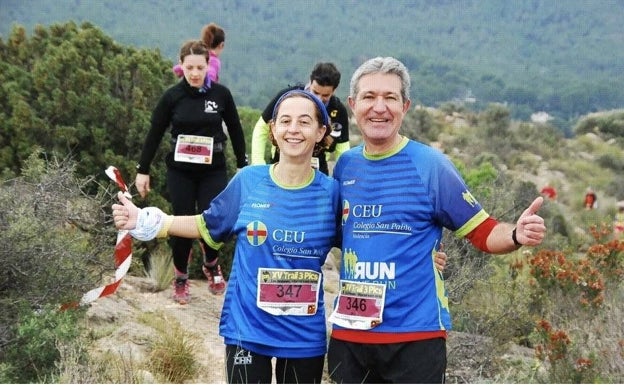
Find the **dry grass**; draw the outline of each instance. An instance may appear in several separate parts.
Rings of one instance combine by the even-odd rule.
[[[89,355],[86,351],[84,345],[79,344],[71,347],[67,346],[62,346],[58,348],[61,353],[61,358],[57,365],[59,372],[58,378],[53,382],[60,383],[125,383],[129,384],[154,383],[154,378],[148,371],[143,369],[143,365],[132,358],[119,353],[109,351],[94,355]]]
[[[146,274],[152,282],[155,291],[160,291],[167,289],[171,284],[174,277],[173,268],[173,262],[169,248],[166,246],[157,248],[150,256],[150,267]]]
[[[154,340],[150,344],[150,351],[147,366],[156,377],[164,382],[177,383],[183,383],[194,378],[197,374],[199,366],[196,358],[195,353],[200,337],[184,330],[178,321],[160,314],[150,313],[144,313],[140,318],[141,322],[155,329],[157,333]]]
[[[197,377],[199,366],[196,357],[196,348],[200,341],[200,337],[185,331],[178,321],[159,313],[142,313],[139,317],[139,322],[151,328],[155,331],[150,339],[145,342],[149,346],[147,355],[145,359],[133,357],[132,352],[125,353],[118,351],[107,350],[103,352],[89,351],[87,344],[88,338],[79,343],[69,346],[60,346],[61,358],[57,364],[59,371],[58,377],[49,382],[62,383],[127,383],[131,384],[150,383],[185,383]]]

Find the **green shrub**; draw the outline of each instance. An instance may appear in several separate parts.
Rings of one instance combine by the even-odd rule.
[[[19,323],[15,327],[15,336],[6,352],[4,359],[5,367],[11,368],[7,371],[11,378],[11,382],[23,383],[45,381],[56,373],[56,362],[60,359],[59,344],[67,344],[75,342],[81,331],[77,320],[82,313],[73,311],[60,311],[56,308],[47,307],[38,311],[25,310],[21,315]]]
[[[597,160],[597,162],[600,167],[607,168],[617,172],[620,172],[624,170],[624,159],[622,158],[620,153],[606,153],[600,155]]]
[[[55,327],[66,328],[66,315],[48,314],[50,308],[58,308],[62,305],[78,301],[85,292],[99,286],[105,274],[114,272],[114,246],[116,230],[106,221],[110,203],[103,191],[94,196],[87,195],[83,190],[92,184],[92,179],[80,179],[75,176],[74,163],[70,160],[46,159],[42,153],[36,152],[29,157],[21,177],[5,181],[0,184],[0,258],[0,262],[6,268],[0,278],[0,305],[3,310],[0,315],[0,361],[7,363],[17,370],[20,377],[32,375],[31,381],[39,376],[46,375],[47,365],[52,365],[57,354],[53,352],[55,347],[49,331]],[[32,365],[28,372],[22,374],[21,365]],[[31,361],[19,359],[26,355],[32,356]],[[40,344],[40,349],[35,345],[23,346],[27,343]],[[62,339],[64,330],[56,330]],[[3,373],[12,372],[4,366]],[[45,327],[37,327],[46,322],[50,323]]]
[[[588,115],[579,120],[574,129],[575,133],[579,135],[592,132],[605,137],[605,138],[620,137],[624,136],[624,110],[614,110],[612,111],[607,111]]]

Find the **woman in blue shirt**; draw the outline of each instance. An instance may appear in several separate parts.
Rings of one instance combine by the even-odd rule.
[[[112,205],[116,228],[128,230],[137,239],[144,240],[167,236],[203,239],[211,249],[218,250],[222,244],[233,236],[237,238],[229,284],[226,291],[220,324],[220,333],[226,344],[226,370],[228,383],[271,383],[273,370],[271,359],[276,358],[276,383],[321,383],[327,339],[321,268],[331,247],[336,243],[339,226],[338,186],[336,181],[311,167],[312,153],[328,135],[329,118],[323,102],[306,90],[293,90],[283,95],[276,104],[270,124],[271,139],[281,152],[279,163],[269,165],[248,166],[240,170],[221,193],[212,201],[209,208],[199,215],[168,216],[155,207],[139,209],[123,196],[118,197],[122,204]]]

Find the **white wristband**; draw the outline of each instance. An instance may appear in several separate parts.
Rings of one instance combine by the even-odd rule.
[[[163,211],[156,207],[145,207],[147,208],[140,209],[137,218],[137,223],[135,229],[129,231],[131,236],[141,241],[147,241],[155,239],[167,221],[167,216]]]

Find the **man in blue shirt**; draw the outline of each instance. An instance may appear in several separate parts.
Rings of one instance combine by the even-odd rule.
[[[544,199],[539,196],[520,216],[515,224],[500,222],[489,216],[472,194],[451,162],[438,150],[402,136],[399,131],[410,105],[410,78],[406,67],[396,59],[377,57],[366,62],[356,70],[352,78],[348,101],[363,137],[364,144],[345,152],[337,162],[333,175],[339,182],[342,207],[342,246],[343,254],[338,298],[330,318],[333,325],[328,354],[328,372],[335,383],[443,383],[446,367],[446,337],[451,324],[447,295],[442,274],[434,268],[434,256],[440,245],[443,227],[453,231],[456,236],[467,238],[478,249],[491,253],[508,253],[524,245],[538,245],[545,236],[544,220],[536,214]]]

